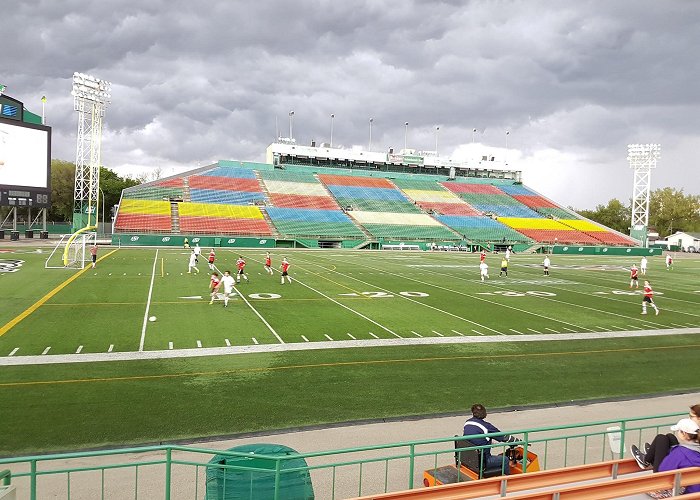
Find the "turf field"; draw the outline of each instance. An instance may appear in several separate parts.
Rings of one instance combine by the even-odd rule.
[[[552,256],[551,277],[543,276],[540,255],[513,255],[507,277],[499,277],[501,256],[489,255],[490,279],[480,282],[477,254],[349,251],[273,251],[274,277],[263,270],[264,251],[243,250],[249,282],[237,286],[238,293],[225,309],[220,299],[209,305],[209,275],[204,256],[199,263],[200,274],[187,274],[188,253],[181,249],[101,249],[97,267],[80,272],[43,268],[48,250],[0,247],[0,261],[24,261],[0,275],[3,305],[0,311],[0,373],[0,397],[12,432],[0,446],[0,454],[230,434],[350,420],[462,411],[477,399],[489,406],[523,405],[696,389],[698,379],[686,369],[697,364],[700,348],[700,259],[679,258],[668,272],[661,257],[650,258],[648,273],[661,314],[641,315],[641,291],[628,289],[631,258]],[[216,268],[234,270],[239,253],[221,248],[217,253]],[[290,259],[293,283],[281,285],[278,267],[283,255]]]

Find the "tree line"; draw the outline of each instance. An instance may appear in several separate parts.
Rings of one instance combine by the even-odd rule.
[[[687,195],[680,189],[666,187],[651,191],[650,196],[649,219],[649,227],[656,229],[662,239],[678,231],[689,232],[700,232],[700,195]],[[632,201],[627,205],[617,199],[612,199],[605,205],[598,205],[592,210],[573,210],[587,218],[628,235],[631,224]]]

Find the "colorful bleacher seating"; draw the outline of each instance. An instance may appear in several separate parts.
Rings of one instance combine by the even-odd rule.
[[[483,216],[440,215],[436,217],[440,222],[451,228],[468,240],[477,241],[499,242],[504,241],[512,243],[517,242],[527,243],[532,242],[530,238],[496,220]]]
[[[178,203],[180,230],[190,233],[211,234],[271,235],[272,232],[259,207],[247,206],[239,206],[216,204],[190,203]]]
[[[356,238],[365,238],[364,234],[352,221],[346,214],[339,210],[330,210],[295,208],[268,207],[266,210],[273,224],[280,233],[289,236],[326,237],[339,238],[343,237]]]
[[[138,199],[122,199],[115,224],[117,230],[129,231],[152,232],[171,232],[171,207],[170,202]]]
[[[435,181],[411,180],[398,179],[393,182],[399,188],[413,201],[422,209],[429,213],[456,215],[479,215],[480,212]]]
[[[330,210],[340,210],[339,206],[321,183],[312,174],[290,173],[281,173],[273,171],[261,171],[262,181],[269,194],[270,204],[275,207],[298,208],[310,208]]]

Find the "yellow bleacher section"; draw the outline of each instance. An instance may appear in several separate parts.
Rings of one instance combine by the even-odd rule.
[[[170,202],[164,201],[145,200],[135,199],[122,199],[119,208],[119,213],[130,214],[163,215],[171,215],[171,207]]]
[[[184,216],[215,217],[235,219],[264,219],[263,215],[261,211],[258,207],[250,206],[242,206],[218,204],[192,203],[178,203],[179,215]]]
[[[589,221],[576,219],[560,219],[559,221],[564,224],[574,229],[584,232],[606,232],[606,229]]]
[[[544,218],[526,218],[504,217],[498,217],[498,221],[514,229],[557,230],[573,230],[574,228],[566,225],[561,222],[552,219]],[[572,222],[581,222],[579,221],[569,221]]]

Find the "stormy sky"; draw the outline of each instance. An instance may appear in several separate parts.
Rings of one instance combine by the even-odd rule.
[[[438,148],[441,155],[464,159],[488,153],[507,160],[511,168],[524,171],[525,184],[564,204],[587,209],[616,197],[626,202],[632,195],[632,173],[626,160],[627,143],[661,143],[663,156],[652,178],[652,188],[671,186],[700,195],[700,178],[696,159],[700,150],[700,2],[685,0],[514,1],[344,0],[260,1],[104,0],[5,0],[0,20],[3,42],[0,82],[31,111],[41,114],[41,96],[46,94],[46,122],[53,127],[53,157],[74,161],[77,123],[70,92],[73,71],[87,73],[112,82],[112,101],[105,118],[101,163],[126,176],[152,172],[159,167],[166,176],[221,159],[264,160],[264,150],[279,132],[288,136],[290,110],[294,110],[294,137],[302,144],[329,140],[332,113],[334,145],[368,147],[368,123],[371,116],[373,150],[402,149],[408,121],[408,148],[433,150],[439,125]]]

